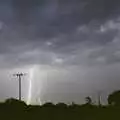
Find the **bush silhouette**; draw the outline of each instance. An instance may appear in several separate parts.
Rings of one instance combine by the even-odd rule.
[[[67,105],[64,103],[59,103],[55,105],[58,107],[61,108],[67,108]]]
[[[21,107],[27,106],[25,102],[17,100],[13,98],[9,98],[11,99],[7,99],[5,102],[6,104],[14,106],[23,106]]]
[[[111,94],[108,96],[108,104],[118,106],[119,105],[120,107],[120,89],[119,91],[115,91]]]

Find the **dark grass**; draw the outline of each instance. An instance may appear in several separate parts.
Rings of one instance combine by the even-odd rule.
[[[58,103],[60,104],[55,105],[51,103],[47,103],[41,106],[26,105],[24,102],[13,99],[10,99],[3,103],[0,103],[0,120],[120,120],[120,107],[118,106],[100,106],[87,104],[81,105],[74,104],[70,105],[67,105],[63,103]]]

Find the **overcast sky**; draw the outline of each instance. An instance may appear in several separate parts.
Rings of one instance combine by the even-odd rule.
[[[22,95],[23,99],[28,100],[29,95],[29,80],[32,79],[31,99],[31,103],[38,103],[39,99],[43,102],[47,101],[58,102],[58,101],[63,102],[63,101],[68,103],[73,101],[79,103],[83,103],[85,96],[91,96],[95,102],[97,95],[100,91],[102,96],[102,101],[106,101],[108,93],[115,90],[120,89],[120,20],[120,0],[51,0],[0,0],[0,99],[3,100],[10,97],[18,98],[18,82],[16,78],[11,75],[17,72],[22,72],[29,73],[22,79]],[[30,72],[32,69],[32,73]]]

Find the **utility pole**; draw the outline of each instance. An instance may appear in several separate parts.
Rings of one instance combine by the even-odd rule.
[[[101,91],[99,91],[98,94],[98,105],[101,106]]]
[[[13,75],[16,76],[18,78],[19,84],[19,99],[21,102],[21,77],[25,75],[26,74],[20,73],[15,74]]]

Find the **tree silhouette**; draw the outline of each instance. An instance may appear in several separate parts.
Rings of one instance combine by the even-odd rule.
[[[2,103],[0,103],[0,119],[7,120],[11,119],[12,120],[32,120],[36,119],[43,120],[73,120],[77,118],[77,120],[113,120],[120,119],[120,114],[119,109],[120,111],[120,106],[110,106],[106,105],[99,107],[98,106],[93,104],[91,97],[90,98],[89,96],[85,98],[86,102],[86,104],[77,104],[73,103],[70,105],[63,103],[54,104],[50,102],[48,103],[46,103],[40,106],[38,105],[28,105],[21,101],[11,98]],[[120,91],[116,91],[109,95],[108,99],[109,103],[109,104],[113,104],[113,103],[117,105],[120,103]]]
[[[86,104],[92,104],[92,101],[91,96],[90,98],[89,96],[85,98],[86,102]]]
[[[110,105],[114,105],[118,106],[119,105],[120,107],[120,90],[114,92],[108,96],[108,104]]]

